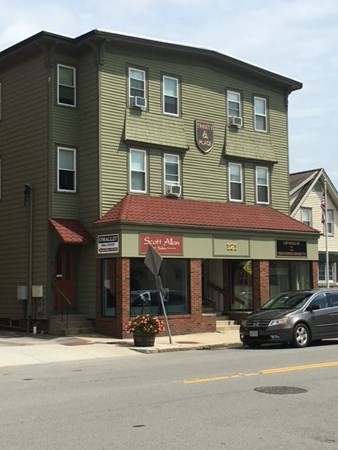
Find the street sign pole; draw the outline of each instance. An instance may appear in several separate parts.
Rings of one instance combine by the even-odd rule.
[[[170,328],[168,320],[164,303],[163,295],[164,291],[161,278],[159,275],[159,273],[163,258],[150,244],[145,257],[144,263],[155,277],[156,286],[160,296],[161,304],[168,332],[169,339],[169,343],[172,344],[172,340]]]
[[[163,293],[163,287],[161,278],[158,274],[155,279],[156,279],[156,285],[159,292],[161,301],[162,309],[164,314],[166,325],[168,332],[169,339],[169,343],[172,344],[172,340],[170,328],[166,312],[166,309],[164,304]]]

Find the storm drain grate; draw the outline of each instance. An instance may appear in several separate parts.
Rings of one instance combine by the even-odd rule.
[[[261,393],[274,394],[280,395],[291,394],[299,394],[307,392],[307,390],[302,388],[286,386],[264,386],[262,387],[258,387],[254,389],[256,391]]]

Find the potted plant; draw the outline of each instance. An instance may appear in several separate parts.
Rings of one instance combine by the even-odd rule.
[[[138,315],[129,321],[126,327],[126,331],[133,333],[134,341],[135,346],[149,347],[154,345],[156,333],[157,334],[160,332],[164,331],[164,325],[163,321],[156,316],[144,315]]]

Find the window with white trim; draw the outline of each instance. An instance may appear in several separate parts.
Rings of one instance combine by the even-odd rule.
[[[334,236],[334,212],[331,208],[330,210],[327,210],[327,230],[328,236]]]
[[[229,197],[231,201],[243,201],[242,176],[242,165],[237,163],[229,163]]]
[[[257,165],[256,170],[256,195],[257,203],[264,204],[268,204],[270,200],[269,199],[269,171],[267,167],[258,167]]]
[[[301,222],[306,225],[311,226],[312,226],[312,209],[310,208],[306,208],[302,207],[301,210]]]
[[[319,280],[318,278],[319,283],[326,283],[326,262],[319,262],[319,268],[318,272],[319,276]],[[334,268],[334,263],[330,262],[329,263],[329,282],[332,283],[333,283]]]
[[[267,102],[265,98],[258,97],[254,97],[254,129],[257,131],[266,132],[267,130]]]
[[[137,97],[146,98],[145,81],[146,83],[146,74],[144,70],[137,69],[129,67],[129,101],[130,105],[132,105],[132,101],[134,97]]]
[[[172,185],[179,186],[180,184],[180,159],[178,155],[170,154],[164,154],[164,181],[165,185]]]
[[[58,64],[57,67],[57,104],[65,106],[74,107],[76,106],[76,70],[74,67]]]
[[[241,97],[240,93],[232,91],[227,91],[227,110],[228,118],[233,117],[231,116],[240,117],[242,116],[241,111]]]
[[[58,147],[57,150],[57,166],[58,170],[57,183],[57,190],[60,192],[76,192],[76,150],[72,148]]]
[[[132,192],[145,193],[147,189],[146,188],[147,175],[146,168],[146,151],[137,149],[130,149],[130,191]]]
[[[163,113],[165,114],[179,116],[179,79],[167,76],[163,76]]]

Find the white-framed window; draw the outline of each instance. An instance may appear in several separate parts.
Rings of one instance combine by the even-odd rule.
[[[60,105],[72,107],[76,107],[76,70],[74,67],[58,64],[57,67],[57,104]]]
[[[242,117],[241,106],[241,94],[238,92],[236,92],[228,90],[227,93],[227,116],[228,118],[233,117]]]
[[[231,201],[243,201],[243,189],[242,184],[243,186],[242,175],[242,165],[238,163],[229,163],[229,197]]]
[[[179,79],[168,76],[163,76],[163,113],[165,114],[177,116],[179,115]]]
[[[134,97],[140,97],[146,99],[146,72],[143,70],[133,68],[129,67],[129,77],[128,75],[129,83],[129,104],[132,105],[132,101]]]
[[[147,189],[146,185],[147,181],[146,160],[146,151],[137,149],[130,149],[130,191],[132,192],[145,193]]]
[[[76,192],[76,150],[73,148],[57,147],[57,169],[58,173],[57,178],[57,190],[60,192]]]
[[[306,225],[311,226],[312,226],[312,210],[313,209],[309,208],[302,207],[301,210],[301,222]]]
[[[327,230],[328,236],[334,236],[334,212],[331,208],[330,210],[327,210]]]
[[[254,97],[254,128],[256,131],[265,132],[267,131],[267,102],[265,98],[258,97]]]
[[[264,204],[269,204],[270,200],[269,189],[269,169],[266,167],[257,166],[256,169],[256,195],[257,203]]]
[[[180,159],[178,155],[172,154],[164,154],[164,181],[165,185],[172,185],[179,186],[180,184]]]
[[[326,262],[319,262],[318,272],[319,276],[318,280],[320,284],[321,283],[326,283]],[[329,263],[329,282],[332,283],[333,283],[334,270],[334,263],[330,262]]]

